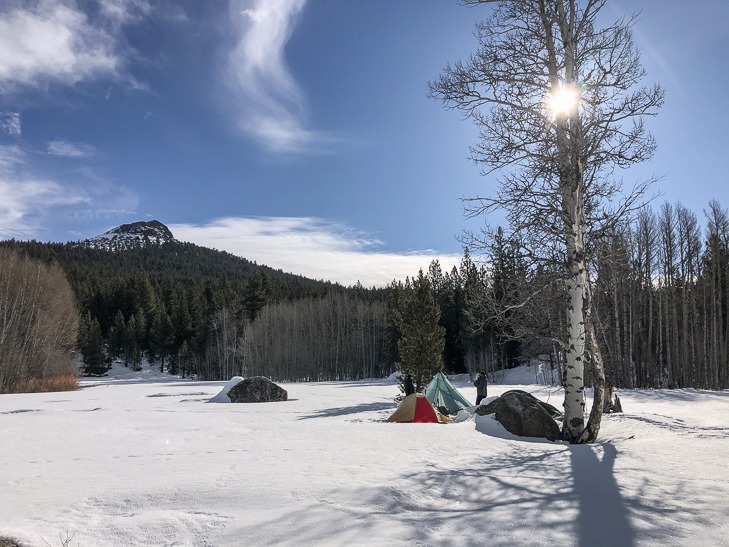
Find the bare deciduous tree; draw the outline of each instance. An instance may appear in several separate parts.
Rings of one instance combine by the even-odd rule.
[[[47,266],[38,261],[32,260],[8,249],[0,249],[0,392],[14,391],[22,384],[32,379],[42,380],[55,376],[77,374],[78,370],[73,364],[72,355],[76,345],[79,318],[72,291],[64,273],[58,265]]]
[[[650,181],[638,184],[626,194],[612,176],[615,171],[651,157],[656,144],[643,125],[643,116],[655,114],[664,100],[661,86],[639,87],[644,72],[630,32],[636,18],[620,20],[605,28],[598,28],[597,17],[608,0],[463,0],[464,5],[495,4],[491,19],[477,26],[478,50],[467,62],[446,67],[442,75],[430,85],[430,94],[450,108],[460,110],[480,128],[480,140],[472,150],[473,160],[487,167],[486,173],[501,170],[500,188],[493,197],[476,197],[466,200],[467,213],[477,216],[499,208],[506,211],[509,227],[534,265],[545,264],[558,273],[566,293],[567,331],[563,341],[566,363],[563,438],[572,443],[594,442],[599,430],[604,382],[599,351],[592,322],[589,267],[593,243],[635,208]],[[584,364],[590,357],[595,373],[595,397],[589,420],[584,422]]]

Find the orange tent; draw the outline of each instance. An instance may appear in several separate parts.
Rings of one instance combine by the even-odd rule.
[[[413,423],[438,423],[443,421],[439,419],[438,413],[424,395],[419,393],[415,393],[405,397],[396,410],[385,422]]]

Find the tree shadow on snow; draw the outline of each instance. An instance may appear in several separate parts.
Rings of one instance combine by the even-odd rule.
[[[377,412],[385,410],[393,411],[395,407],[392,401],[387,402],[377,402],[365,403],[344,407],[337,407],[320,409],[311,414],[302,416],[298,418],[299,420],[329,417],[343,416],[365,412]]]
[[[612,443],[602,445],[602,459],[598,458],[596,447],[585,445],[569,446],[571,463],[573,484],[573,492],[579,507],[579,515],[577,523],[577,534],[580,540],[579,545],[598,545],[632,547],[635,543],[635,533],[629,521],[629,510],[622,496],[614,474],[614,466],[617,455],[617,449]]]
[[[443,464],[430,464],[423,469],[403,475],[386,484],[355,489],[344,486],[326,493],[319,499],[308,499],[300,509],[254,525],[257,530],[266,529],[266,540],[256,539],[261,545],[373,543],[439,545],[447,546],[470,545],[508,546],[525,545],[633,546],[638,543],[673,544],[689,542],[680,523],[690,521],[695,526],[709,525],[710,519],[705,518],[706,506],[700,499],[687,503],[680,481],[669,492],[646,473],[642,488],[628,496],[621,493],[613,471],[620,454],[613,444],[586,446],[550,447],[543,451],[514,447],[512,452],[485,456],[466,465],[448,454],[454,447],[443,448]],[[458,468],[448,467],[449,458],[460,463]]]

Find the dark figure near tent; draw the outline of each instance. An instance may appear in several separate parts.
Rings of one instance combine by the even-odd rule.
[[[414,393],[415,392],[415,388],[411,374],[408,374],[404,380],[403,383],[404,392],[406,397]]]
[[[473,385],[477,388],[477,394],[476,405],[479,405],[482,400],[487,397],[487,390],[488,384],[487,377],[483,371],[479,373],[477,378]]]

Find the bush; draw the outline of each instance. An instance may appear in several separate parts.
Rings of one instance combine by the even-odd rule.
[[[79,389],[79,381],[78,376],[72,375],[65,375],[63,376],[55,376],[47,378],[28,378],[20,381],[7,390],[2,393],[40,393],[49,392],[72,391]]]

